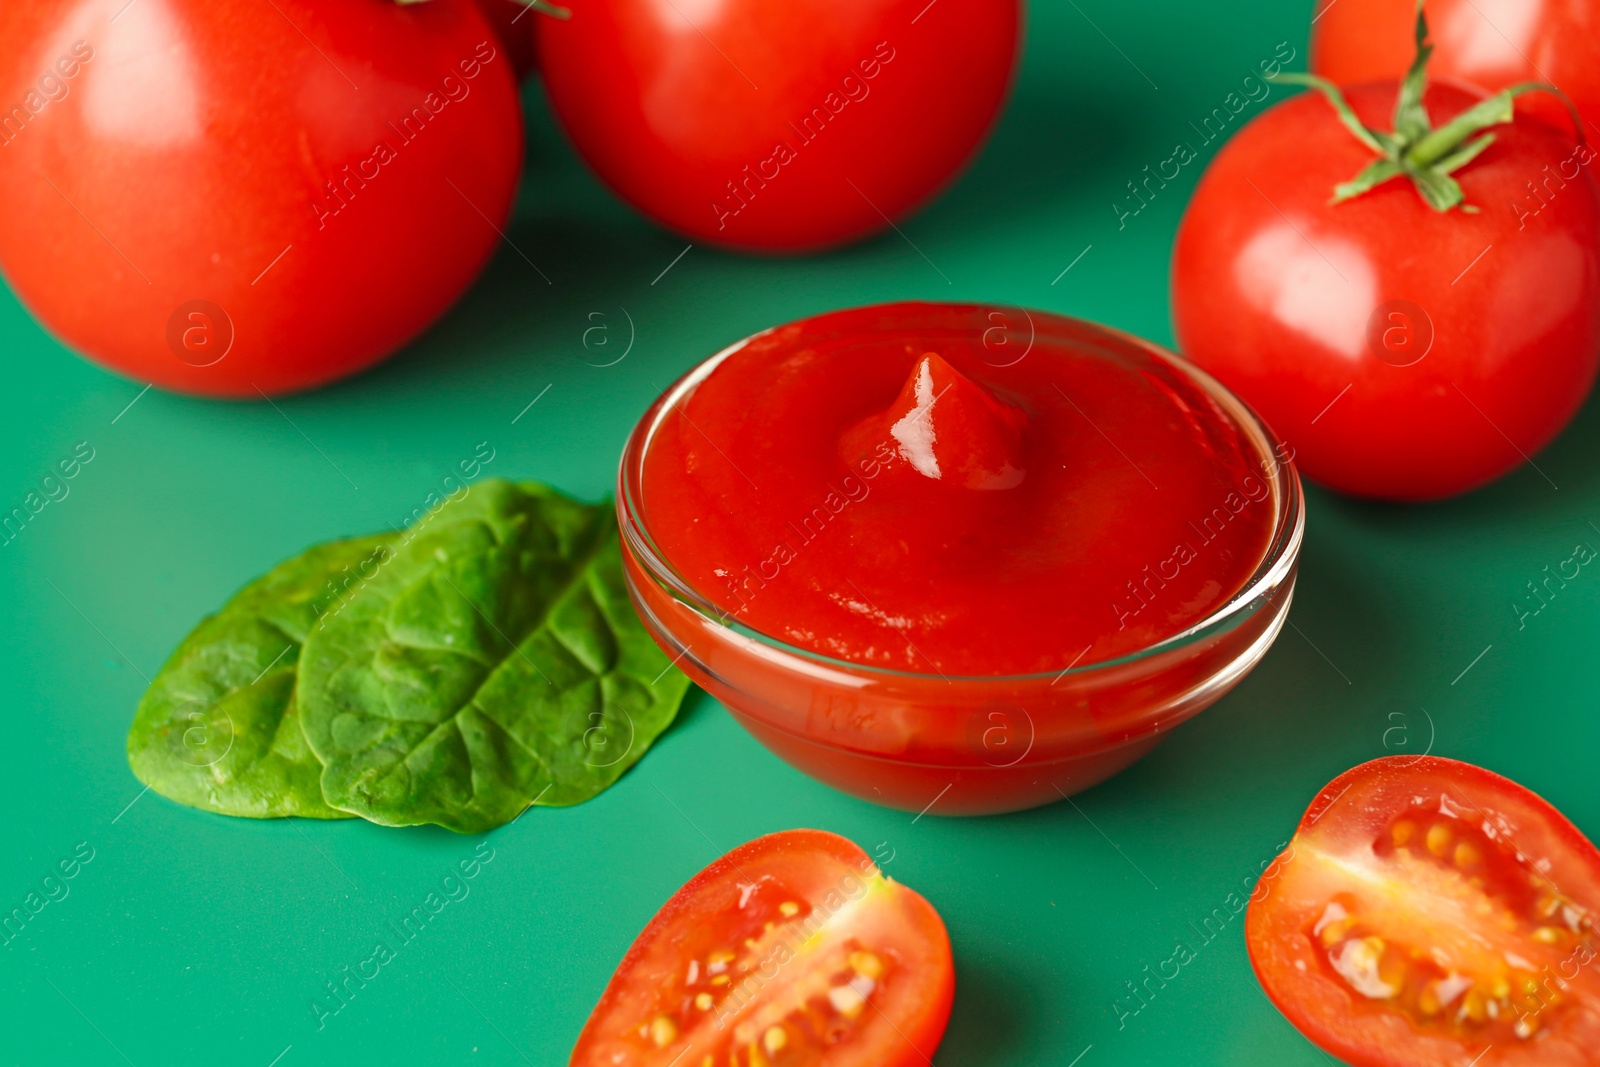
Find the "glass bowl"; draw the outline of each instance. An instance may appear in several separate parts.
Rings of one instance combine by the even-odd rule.
[[[745,339],[702,362],[666,390],[635,426],[620,461],[617,501],[625,570],[633,602],[650,633],[679,667],[720,702],[762,744],[804,773],[854,796],[889,807],[941,815],[973,815],[1019,810],[1050,803],[1101,782],[1152,750],[1172,728],[1221,698],[1257,664],[1282,629],[1291,602],[1305,520],[1303,492],[1289,451],[1245,404],[1202,370],[1146,341],[1091,323],[1039,311],[956,304],[902,304],[848,312],[841,328],[900,342],[919,333],[947,337],[952,329],[984,330],[983,341],[1004,358],[1062,359],[1086,350],[1137,363],[1155,361],[1192,380],[1235,422],[1256,450],[1274,514],[1267,546],[1253,573],[1236,593],[1198,624],[1133,653],[1055,673],[954,677],[861,665],[800,648],[745,626],[684,578],[660,550],[646,522],[641,494],[644,459],[665,416],[716,368],[773,330]],[[774,329],[805,329],[805,321]]]

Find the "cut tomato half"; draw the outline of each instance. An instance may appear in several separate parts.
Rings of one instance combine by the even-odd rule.
[[[765,836],[733,850],[696,875],[667,902],[630,948],[583,1030],[569,1063],[578,1067],[928,1067],[946,1026],[954,991],[953,961],[946,929],[934,908],[917,893],[886,878],[861,849],[843,837],[817,830],[793,830]]]
[[[1288,849],[1263,879],[1249,906],[1246,931],[1251,961],[1269,998],[1308,1039],[1356,1067],[1571,1067],[1600,1064],[1600,852],[1552,805],[1516,783],[1470,764],[1427,756],[1382,758],[1354,768],[1330,783],[1308,809]]]

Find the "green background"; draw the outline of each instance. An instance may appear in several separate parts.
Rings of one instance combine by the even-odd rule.
[[[384,367],[333,388],[269,405],[212,403],[140,390],[62,350],[9,295],[0,300],[0,333],[10,385],[0,396],[0,511],[16,506],[80,440],[95,450],[65,499],[47,506],[0,556],[5,733],[0,765],[0,912],[9,912],[81,841],[95,856],[0,956],[0,1063],[151,1064],[560,1063],[626,945],[672,891],[722,851],[766,832],[806,825],[834,830],[880,852],[887,873],[926,894],[949,923],[959,969],[956,1008],[937,1064],[1314,1064],[1327,1062],[1269,1006],[1251,975],[1237,919],[1138,1014],[1118,1024],[1112,1001],[1273,856],[1318,788],[1349,765],[1387,753],[1431,750],[1491,766],[1544,794],[1589,832],[1600,831],[1593,634],[1600,619],[1600,577],[1587,570],[1520,631],[1511,602],[1581,542],[1600,544],[1600,413],[1593,402],[1539,463],[1461,501],[1409,509],[1352,502],[1314,489],[1293,622],[1253,676],[1137,766],[1066,805],[986,820],[917,819],[833,793],[772,758],[697,690],[676,727],[611,792],[572,810],[537,810],[486,837],[495,857],[428,929],[319,1032],[309,1002],[479,844],[440,830],[224,819],[144,794],[126,766],[123,737],[145,682],[189,628],[244,582],[315,541],[397,525],[483,440],[496,451],[486,474],[537,478],[591,499],[608,493],[625,434],[656,392],[701,357],[756,329],[832,307],[901,298],[989,300],[1085,315],[1169,344],[1168,248],[1198,163],[1120,231],[1111,204],[1146,163],[1155,164],[1284,40],[1303,58],[1310,14],[1305,2],[1035,3],[1016,96],[981,156],[945,197],[894,233],[820,259],[750,260],[695,247],[652,285],[685,245],[617,205],[577,164],[530,87],[530,172],[511,237],[553,284],[508,247],[446,320]],[[584,330],[609,324],[611,348],[583,347]],[[628,358],[602,368],[628,337],[623,308],[637,329]]]

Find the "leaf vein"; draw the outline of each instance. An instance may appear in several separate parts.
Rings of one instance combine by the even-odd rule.
[[[573,559],[568,577],[552,594],[544,606],[514,641],[507,637],[508,649],[498,660],[490,665],[467,702],[455,709],[387,769],[367,781],[381,782],[396,774],[401,766],[409,767],[411,759],[441,727],[452,725],[460,732],[459,716],[470,707],[531,755],[542,768],[548,770],[548,764],[517,737],[508,726],[489,713],[479,701],[483,691],[509,662],[513,654],[521,654],[521,646],[548,624],[556,609],[580,584],[586,584],[587,570],[606,543],[604,523],[597,523],[590,535],[590,541],[581,554]],[[468,764],[468,779],[474,800],[478,797],[478,761],[465,734],[460,733]],[[468,603],[478,611],[477,606],[469,599]],[[520,789],[521,783],[512,782],[513,786]]]

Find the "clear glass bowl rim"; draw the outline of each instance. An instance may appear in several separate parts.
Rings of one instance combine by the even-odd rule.
[[[1215,378],[1177,354],[1137,336],[1095,322],[1053,312],[1030,309],[1026,313],[1097,335],[1104,341],[1140,350],[1194,380],[1234,419],[1259,448],[1262,459],[1273,460],[1274,472],[1265,476],[1274,490],[1275,512],[1272,535],[1259,566],[1236,593],[1205,618],[1181,632],[1124,655],[1062,670],[1008,675],[953,675],[886,668],[832,657],[791,644],[742,624],[699,592],[669,564],[648,533],[640,500],[642,461],[664,416],[719,365],[751,342],[779,330],[836,312],[826,311],[756,332],[731,344],[691,368],[664,390],[631,430],[619,463],[617,498],[619,525],[624,546],[647,574],[677,600],[701,616],[772,651],[868,679],[991,685],[1093,677],[1202,643],[1253,614],[1264,593],[1281,586],[1295,566],[1304,537],[1305,501],[1301,480],[1292,461],[1276,461],[1283,443],[1253,409]],[[944,311],[984,311],[1003,305],[907,301],[837,309],[845,313],[917,308]]]

